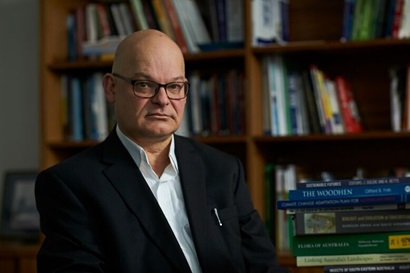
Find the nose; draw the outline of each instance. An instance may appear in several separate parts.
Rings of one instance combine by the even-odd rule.
[[[165,105],[169,103],[169,99],[167,95],[167,93],[164,86],[160,86],[158,91],[156,95],[153,97],[152,98],[152,102],[155,103],[163,105]]]

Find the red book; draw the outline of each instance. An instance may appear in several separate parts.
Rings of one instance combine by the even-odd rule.
[[[182,31],[181,27],[179,23],[177,14],[176,13],[175,8],[171,0],[163,0],[166,9],[171,23],[171,25],[174,31],[177,44],[179,45],[183,53],[187,53],[188,51],[187,47]]]
[[[392,38],[399,38],[399,30],[400,30],[403,13],[404,0],[396,0],[395,7],[394,15],[393,19],[392,34]]]
[[[108,18],[106,12],[106,10],[104,4],[100,3],[97,4],[98,17],[99,21],[102,31],[104,37],[109,37],[111,34],[111,30],[109,24]]]
[[[344,122],[345,130],[348,133],[356,133],[362,131],[362,126],[353,95],[350,85],[344,77],[338,76],[335,80],[337,87],[337,92],[342,114]]]

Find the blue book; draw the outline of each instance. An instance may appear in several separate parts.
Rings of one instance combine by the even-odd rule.
[[[320,188],[307,189],[297,190],[289,190],[289,200],[319,199],[340,198],[352,197],[367,196],[392,195],[398,195],[403,194],[410,193],[410,183],[404,183],[406,184],[399,183],[401,184],[389,184],[369,186],[340,187]]]
[[[385,204],[395,204],[408,202],[410,199],[410,194],[403,194],[399,195],[385,195],[377,196],[357,197],[353,197],[325,199],[296,200],[277,200],[277,209],[283,210],[292,209],[306,208],[335,207],[358,206],[363,206]]]
[[[72,77],[71,93],[72,99],[71,97],[72,106],[71,104],[72,109],[71,113],[72,113],[72,132],[71,139],[69,140],[76,141],[83,141],[84,139],[83,124],[83,113],[82,92],[81,88],[82,89],[81,85],[82,85],[80,78],[75,77],[73,79]]]
[[[296,188],[297,189],[323,188],[334,187],[341,187],[364,186],[369,186],[380,185],[391,184],[406,183],[410,183],[410,177],[383,177],[381,178],[374,178],[358,179],[354,179],[323,181],[312,181],[297,183]]]
[[[349,41],[351,40],[351,36],[353,23],[353,15],[355,4],[355,0],[345,0],[344,5],[343,25],[341,41]]]

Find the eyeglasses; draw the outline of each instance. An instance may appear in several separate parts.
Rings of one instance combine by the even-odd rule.
[[[164,84],[160,84],[156,82],[148,80],[133,80],[123,76],[116,73],[112,73],[112,75],[125,81],[129,83],[133,86],[133,91],[135,96],[142,98],[151,98],[156,96],[162,86],[164,88],[169,99],[175,100],[179,100],[183,99],[187,96],[189,89],[189,82],[172,82]]]

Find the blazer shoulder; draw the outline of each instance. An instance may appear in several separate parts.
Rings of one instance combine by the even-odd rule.
[[[177,155],[179,154],[188,152],[193,153],[200,157],[206,164],[214,165],[214,164],[218,165],[222,167],[224,166],[233,165],[231,164],[237,165],[240,160],[235,156],[226,152],[204,143],[185,137],[175,135],[175,147]]]

